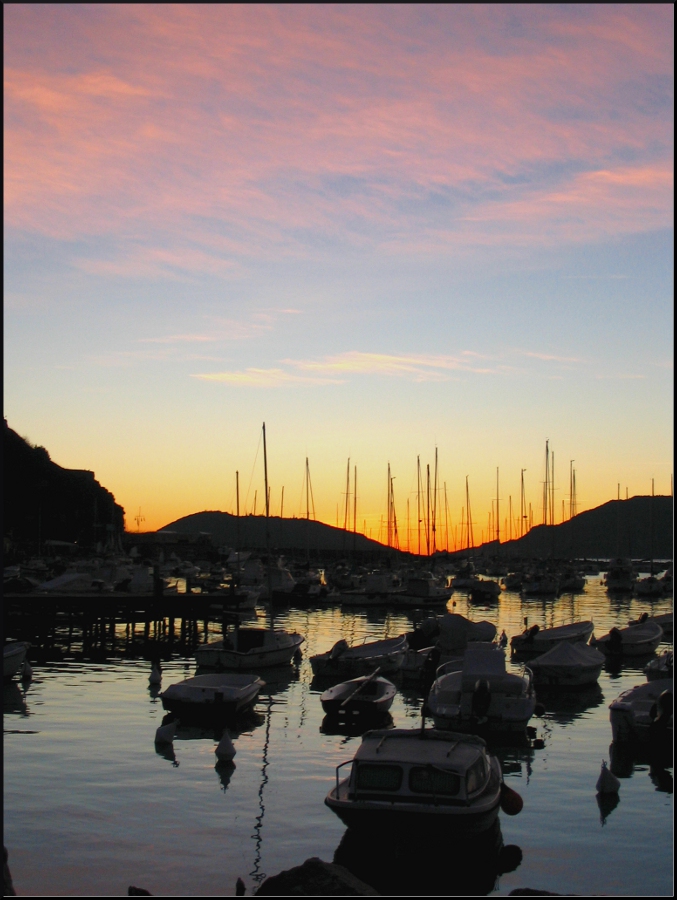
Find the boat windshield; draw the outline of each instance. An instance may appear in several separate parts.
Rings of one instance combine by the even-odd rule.
[[[409,774],[409,787],[412,792],[438,795],[457,796],[460,790],[461,780],[457,774],[430,766],[424,767],[412,767]]]
[[[480,758],[469,769],[466,777],[467,783],[467,791],[468,795],[472,794],[483,786],[486,778],[486,771],[484,759]]]
[[[395,765],[379,764],[361,764],[357,766],[356,785],[356,790],[398,791],[402,785],[403,773],[401,767]]]

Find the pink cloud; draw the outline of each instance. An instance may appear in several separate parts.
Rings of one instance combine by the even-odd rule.
[[[672,124],[665,108],[652,111],[650,101],[625,102],[629,84],[641,92],[652,79],[672,79],[671,43],[672,13],[668,6],[585,7],[396,7],[182,6],[6,7],[5,208],[7,226],[63,238],[103,235],[117,239],[122,249],[117,260],[77,260],[78,267],[101,274],[161,274],[181,270],[227,276],[233,258],[307,253],[304,231],[412,254],[495,244],[589,239],[670,225]],[[430,197],[449,205],[447,214],[436,213]]]

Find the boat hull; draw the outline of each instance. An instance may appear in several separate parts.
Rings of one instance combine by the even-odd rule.
[[[5,646],[3,654],[3,678],[11,678],[17,673],[22,666],[25,660],[27,651],[30,645],[25,642],[16,642]]]
[[[196,661],[199,667],[235,670],[248,670],[289,664],[305,639],[299,634],[287,634],[288,641],[281,641],[275,646],[252,648],[245,652],[241,652],[219,646],[202,645],[195,653]]]
[[[348,794],[348,778],[331,790],[325,799],[325,804],[350,828],[382,833],[415,831],[420,834],[428,831],[452,833],[460,833],[467,835],[483,833],[494,824],[499,814],[501,786],[500,766],[497,761],[492,760],[492,774],[487,791],[470,804],[442,802],[415,802],[396,800],[352,800]]]

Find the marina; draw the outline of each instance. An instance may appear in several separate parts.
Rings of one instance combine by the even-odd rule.
[[[168,617],[130,625],[127,615],[58,613],[42,632],[31,616],[7,615],[7,635],[30,642],[32,680],[6,682],[3,689],[5,741],[5,840],[14,884],[19,894],[116,894],[134,883],[156,894],[233,894],[239,877],[251,894],[269,877],[313,857],[339,862],[382,894],[391,891],[394,879],[418,895],[475,891],[503,895],[524,886],[563,893],[672,894],[672,758],[657,760],[629,744],[613,745],[609,705],[624,692],[646,682],[647,657],[608,658],[596,684],[572,690],[536,691],[543,715],[532,717],[524,739],[490,742],[490,751],[500,763],[505,784],[523,798],[523,810],[513,817],[500,810],[495,822],[478,836],[459,835],[443,860],[456,859],[454,875],[412,842],[400,860],[385,868],[378,854],[372,856],[323,802],[336,781],[335,768],[355,756],[364,731],[352,722],[327,728],[320,699],[328,684],[318,684],[309,661],[343,641],[351,647],[410,635],[423,610],[294,605],[274,607],[274,629],[303,636],[302,655],[285,665],[261,669],[262,686],[252,710],[227,725],[179,722],[170,741],[156,742],[156,732],[169,719],[160,695],[164,688],[195,676],[197,647],[222,639],[223,623],[218,616],[169,622]],[[639,596],[608,594],[602,575],[588,577],[584,592],[551,599],[506,591],[483,607],[456,590],[447,608],[474,622],[485,622],[511,637],[522,632],[524,619],[544,630],[579,621],[592,621],[600,636],[648,612],[653,618],[673,610],[670,596],[653,603]],[[419,682],[391,672],[387,676],[398,688],[388,714],[391,728],[418,729],[423,695]],[[612,802],[595,794],[601,759],[609,759],[622,784]],[[270,610],[259,605],[242,625],[266,627]],[[221,762],[214,751],[225,741],[232,745],[231,761]],[[161,685],[149,682],[153,659],[161,659]],[[507,672],[520,673],[521,662],[506,660]],[[404,837],[394,835],[385,846],[392,849]],[[664,637],[658,652],[672,649]]]

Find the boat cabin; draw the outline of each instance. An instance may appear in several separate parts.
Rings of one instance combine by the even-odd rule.
[[[399,804],[405,803],[467,806],[487,788],[491,775],[491,770],[484,741],[478,737],[438,731],[416,732],[401,729],[369,731],[364,737],[352,763],[352,768],[348,784],[348,799],[355,801],[390,801]]]

